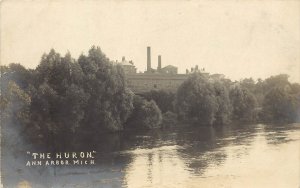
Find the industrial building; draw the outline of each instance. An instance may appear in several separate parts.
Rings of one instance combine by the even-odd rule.
[[[178,68],[172,65],[168,65],[162,68],[162,59],[161,55],[158,55],[157,62],[157,69],[153,69],[151,63],[151,47],[147,47],[147,70],[143,73],[137,73],[136,68],[132,61],[126,61],[124,56],[121,62],[116,62],[123,66],[126,76],[128,83],[129,88],[135,93],[141,93],[146,92],[152,90],[164,90],[172,92],[176,92],[177,88],[187,79],[188,75],[186,74],[178,74]]]
[[[147,70],[143,73],[137,73],[137,69],[134,64],[132,60],[127,61],[123,55],[121,63],[117,61],[113,63],[122,65],[123,68],[126,75],[128,86],[134,93],[140,93],[147,92],[153,90],[163,90],[172,92],[176,92],[179,86],[188,78],[189,74],[196,73],[201,73],[210,77],[211,80],[223,79],[226,77],[222,74],[216,74],[210,75],[206,72],[204,68],[199,69],[197,64],[194,68],[189,69],[191,70],[186,69],[186,74],[178,74],[178,67],[171,65],[169,65],[162,67],[162,56],[160,55],[157,56],[157,69],[152,68],[151,55],[151,47],[147,47],[147,52],[146,50],[147,56]]]

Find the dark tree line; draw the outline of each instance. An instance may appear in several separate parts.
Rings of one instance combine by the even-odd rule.
[[[275,76],[272,76],[264,80],[258,79],[257,83],[251,78],[242,80],[238,82],[232,82],[227,79],[214,79],[209,76],[198,73],[193,75],[184,82],[178,90],[176,100],[178,116],[185,120],[191,120],[200,124],[206,124],[210,125],[215,124],[225,124],[232,121],[245,122],[252,122],[287,123],[300,122],[300,85],[297,83],[290,83],[288,80],[288,75],[283,74]]]
[[[133,125],[137,128],[150,128],[157,127],[161,121],[161,113],[154,101],[149,102],[141,98],[138,103],[136,97],[127,87],[124,72],[120,65],[114,65],[98,47],[93,47],[89,50],[88,55],[81,55],[77,60],[72,58],[69,53],[63,56],[53,50],[48,53],[43,55],[39,64],[36,69],[32,70],[27,69],[19,64],[11,64],[8,66],[1,66],[1,104],[0,102],[2,130],[18,130],[17,135],[23,135],[32,141],[50,146],[54,146],[57,149],[68,147],[70,143],[76,142],[76,139],[84,137],[94,140],[103,132],[119,131],[125,128],[129,128]]]
[[[245,122],[250,123],[257,122],[280,123],[291,123],[300,121],[300,85],[297,83],[290,83],[288,80],[288,75],[283,74],[270,77],[264,80],[260,79],[255,81],[251,78],[247,78],[233,83],[230,79],[216,78],[199,73],[194,73],[179,87],[177,93],[171,93],[162,90],[158,91],[152,91],[144,93],[143,96],[148,100],[154,100],[162,110],[163,114],[163,119],[171,119],[177,118],[181,121],[185,121],[192,123],[207,125],[220,124],[227,124],[231,122]]]
[[[289,83],[287,75],[278,75],[262,80],[255,81],[251,78],[235,82],[222,78],[217,79],[200,73],[194,73],[179,87],[177,93],[172,93],[165,91],[150,91],[138,97],[127,88],[124,71],[120,65],[114,65],[105,55],[99,47],[92,47],[86,55],[82,55],[77,59],[72,58],[68,52],[64,57],[53,50],[42,56],[40,63],[36,69],[27,69],[19,64],[11,64],[7,66],[1,66],[1,102],[0,100],[2,130],[10,132],[14,135],[26,135],[25,137],[36,142],[52,146],[67,147],[69,143],[75,142],[77,138],[87,138],[95,141],[103,132],[118,131],[125,129],[147,129],[158,128],[162,126],[172,126],[182,121],[205,125],[222,124],[227,124],[233,121],[252,122],[258,121],[271,122],[299,122],[300,112],[300,85],[296,83]],[[4,135],[4,142],[13,143],[7,140],[15,138]]]

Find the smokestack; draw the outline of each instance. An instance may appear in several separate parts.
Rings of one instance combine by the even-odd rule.
[[[150,72],[151,70],[151,47],[148,46],[147,49],[147,72]]]
[[[161,55],[158,55],[158,68],[156,69],[160,70],[161,68]]]

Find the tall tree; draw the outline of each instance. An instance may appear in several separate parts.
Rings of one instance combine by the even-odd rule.
[[[255,96],[247,89],[242,87],[239,84],[233,85],[230,90],[230,99],[233,107],[232,116],[233,119],[239,121],[243,121],[250,122],[255,120],[256,118],[256,112],[257,102]]]
[[[123,124],[129,116],[133,108],[132,102],[133,98],[133,94],[126,86],[124,71],[120,65],[113,65],[101,50],[99,47],[91,47],[87,56],[83,55],[79,57],[78,61],[84,73],[84,80],[85,84],[83,85],[84,91],[88,93],[90,97],[87,105],[85,109],[85,113],[84,122],[95,132],[123,130]]]
[[[221,81],[216,81],[215,83],[214,81],[214,86],[215,94],[218,106],[218,109],[215,116],[216,118],[215,124],[228,124],[231,120],[232,107],[229,96],[229,92],[227,88],[226,89],[226,84],[225,84]]]
[[[206,124],[211,125],[214,123],[216,114],[218,110],[218,103],[217,98],[215,94],[215,90],[214,86],[205,76],[200,73],[195,73],[184,82],[179,88],[177,94],[176,102],[178,113],[180,119],[191,119],[199,124]]]
[[[287,87],[275,87],[266,94],[263,104],[263,117],[265,121],[274,122],[285,122],[287,123],[298,122],[300,121],[299,116],[300,118],[300,93],[293,93],[291,87],[289,86],[285,86]]]
[[[84,117],[84,108],[87,104],[87,100],[89,99],[89,95],[82,89],[84,75],[79,64],[73,59],[69,53],[62,57],[52,49],[49,54],[44,54],[42,58],[41,62],[35,71],[34,82],[35,87],[30,90],[32,97],[31,111],[33,124],[38,127],[40,127],[40,137],[50,145],[58,145],[64,147],[68,142],[67,138],[74,134],[79,127]],[[57,141],[57,143],[52,143],[53,141]]]
[[[280,74],[278,75],[272,76],[264,80],[263,85],[264,94],[266,94],[271,90],[276,87],[285,87],[285,86],[290,84],[290,82],[288,80],[289,76],[286,74]]]

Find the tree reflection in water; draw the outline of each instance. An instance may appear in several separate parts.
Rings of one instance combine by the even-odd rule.
[[[4,171],[11,173],[3,179],[12,187],[16,187],[21,182],[26,182],[33,187],[61,187],[61,185],[68,187],[80,186],[89,187],[184,187],[196,187],[201,185],[206,186],[213,182],[219,182],[234,181],[228,183],[237,185],[244,180],[239,179],[248,177],[248,173],[252,172],[249,177],[256,174],[257,168],[264,164],[257,159],[261,156],[267,158],[271,155],[280,155],[271,149],[274,147],[279,150],[282,144],[290,144],[290,150],[295,146],[295,141],[299,139],[299,125],[291,126],[271,126],[259,125],[235,125],[215,127],[186,127],[177,129],[142,131],[127,131],[119,133],[102,134],[96,139],[86,138],[82,140],[76,140],[76,143],[70,151],[86,151],[97,150],[96,162],[96,166],[79,166],[39,167],[25,168],[22,152],[33,149],[29,146],[18,153],[19,158],[12,159],[19,162],[18,167],[6,166]],[[5,156],[2,164],[11,162],[9,156]],[[220,183],[213,187],[223,186]],[[17,177],[17,179],[10,179],[10,177]],[[289,155],[285,153],[281,153],[285,156]]]

